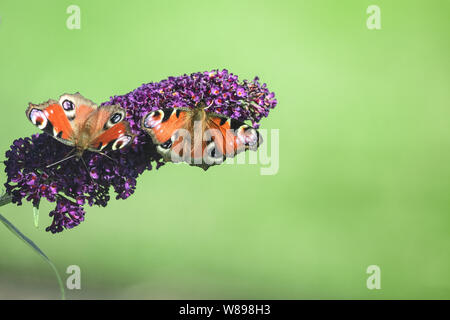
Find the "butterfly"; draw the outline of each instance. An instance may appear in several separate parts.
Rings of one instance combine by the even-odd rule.
[[[200,104],[194,108],[166,108],[147,113],[142,119],[141,128],[149,134],[158,152],[166,162],[185,162],[191,165],[198,166],[206,170],[211,166],[222,163],[227,158],[233,157],[242,151],[249,150],[255,151],[262,142],[262,138],[256,129],[242,122],[207,110],[206,106]]]
[[[102,106],[98,107],[95,103],[85,98],[79,93],[73,94],[63,94],[58,101],[51,100],[37,105],[30,103],[26,111],[27,118],[36,126],[59,141],[67,145],[74,147],[71,153],[75,152],[71,157],[76,157],[80,159],[86,150],[100,153],[104,155],[103,151],[117,150],[125,147],[133,141],[134,135],[131,133],[129,124],[125,119],[127,111],[118,105]]]

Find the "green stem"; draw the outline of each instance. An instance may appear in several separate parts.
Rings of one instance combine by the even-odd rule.
[[[0,214],[0,221],[15,235],[22,240],[27,244],[47,262],[53,270],[57,278],[61,293],[61,299],[65,301],[65,291],[63,283],[61,278],[55,266],[48,257],[44,253],[32,240],[27,237],[19,230],[8,220],[4,216]],[[11,202],[12,197],[6,194],[0,197],[0,207]]]
[[[12,200],[12,196],[8,194],[5,193],[5,194],[0,197],[0,206],[6,205],[7,204],[11,202]]]

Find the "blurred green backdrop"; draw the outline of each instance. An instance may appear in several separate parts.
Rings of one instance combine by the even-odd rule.
[[[90,1],[84,0],[23,2],[3,0],[0,4],[0,104],[3,112],[0,122],[2,159],[12,140],[38,132],[23,114],[28,102],[40,103],[66,92],[79,92],[98,103],[108,100],[111,95],[124,94],[144,83],[186,73],[224,67],[244,79],[259,75],[276,94],[280,105],[260,124],[267,129],[280,129],[280,167],[277,175],[262,176],[259,165],[220,166],[205,172],[198,168],[168,164],[158,171],[147,171],[138,181],[137,192],[126,201],[112,200],[107,208],[87,208],[86,221],[74,229],[55,235],[45,232],[53,206],[43,201],[39,229],[34,228],[31,204],[1,206],[0,211],[48,254],[65,278],[67,265],[80,265],[82,290],[67,291],[68,298],[190,298],[194,299],[227,298],[311,299],[450,298],[450,198],[449,21],[450,1],[237,1]],[[58,289],[52,272],[40,258],[0,224],[0,298],[58,298]],[[381,30],[366,29],[366,8],[373,3],[381,7]],[[373,264],[381,267],[381,290],[366,289],[366,268]],[[66,29],[67,7],[73,3],[81,7],[81,30]],[[6,179],[2,168],[1,181]]]

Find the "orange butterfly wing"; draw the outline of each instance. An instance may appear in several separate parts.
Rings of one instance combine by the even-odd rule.
[[[126,111],[118,105],[111,105],[107,106],[102,106],[97,109],[96,112],[89,116],[85,125],[85,129],[91,138],[89,145],[89,149],[94,151],[101,150],[114,150],[122,148],[133,141],[134,136],[131,132],[129,124],[125,119],[126,117]]]
[[[169,141],[177,130],[181,128],[186,128],[187,124],[186,122],[188,118],[188,111],[180,109],[161,109],[149,113],[143,117],[142,122],[142,127],[150,136],[155,144],[163,144]]]
[[[124,120],[126,115],[125,110],[119,106],[106,106],[98,107],[91,101],[78,94],[65,94],[60,97],[59,101],[51,100],[39,105],[30,104],[26,112],[27,116],[38,128],[51,135],[58,140],[66,144],[74,146],[83,152],[87,148],[92,151],[118,149],[123,147],[132,141],[134,135],[131,133],[128,122]]]
[[[249,149],[255,151],[262,142],[262,138],[257,130],[246,124],[237,120],[214,114],[208,114],[207,128],[220,131],[221,134],[213,137],[214,142],[218,150],[227,157],[232,157],[241,152]]]
[[[239,121],[232,119],[213,113],[209,113],[202,109],[176,109],[163,109],[152,112],[144,116],[142,122],[142,127],[151,137],[159,153],[163,156],[166,161],[171,161],[176,162],[183,161],[206,168],[215,163],[220,163],[227,157],[233,157],[238,153],[247,149],[256,150],[262,140],[257,130]],[[196,125],[194,119],[200,119],[200,126]],[[187,150],[190,150],[189,154],[185,154]],[[175,161],[174,156],[179,158]],[[188,137],[184,136],[186,134],[190,135]]]
[[[74,131],[70,122],[64,110],[61,105],[57,102],[53,100],[49,100],[49,101],[40,105],[35,105],[30,103],[28,108],[26,112],[28,119],[40,129],[49,134],[62,139],[69,141],[73,138]]]
[[[130,130],[129,125],[127,122],[124,121],[115,125],[103,132],[90,143],[90,149],[93,149],[101,151],[106,150],[115,150],[120,149],[124,147],[129,143],[131,143],[134,137]]]

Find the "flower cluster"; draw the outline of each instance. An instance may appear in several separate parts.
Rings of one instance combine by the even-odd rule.
[[[238,77],[225,70],[214,70],[210,72],[197,73],[169,78],[160,82],[145,84],[133,91],[122,96],[114,96],[104,105],[119,104],[127,111],[126,120],[130,123],[131,129],[136,136],[131,146],[120,150],[108,153],[108,157],[93,152],[84,152],[82,159],[72,158],[55,165],[50,166],[64,158],[73,148],[62,144],[47,134],[36,134],[31,137],[17,139],[6,153],[5,170],[7,174],[6,192],[12,196],[12,202],[21,205],[23,199],[32,202],[34,206],[38,206],[42,198],[56,203],[56,208],[49,213],[53,219],[52,223],[46,230],[55,233],[75,227],[84,220],[85,213],[83,204],[105,206],[110,199],[109,192],[113,187],[117,199],[126,199],[135,191],[137,177],[147,169],[151,170],[155,164],[158,169],[163,163],[150,138],[140,128],[141,119],[147,112],[163,108],[188,107],[193,108],[201,103],[210,110],[242,121],[250,120],[256,128],[260,119],[267,116],[270,109],[275,107],[277,103],[273,93],[268,91],[265,84],[261,85],[258,80],[238,82]]]
[[[111,185],[117,194],[116,199],[126,199],[135,191],[136,179],[145,169],[152,169],[152,160],[156,162],[157,167],[161,165],[160,158],[150,141],[141,141],[134,144],[129,148],[108,154],[108,157],[95,153],[85,152],[80,160],[73,158],[65,161],[58,165],[46,167],[63,158],[71,151],[71,147],[64,145],[45,133],[31,136],[31,138],[17,139],[6,153],[6,169],[8,180],[5,185],[7,193],[12,195],[12,202],[20,205],[23,199],[32,202],[34,206],[38,206],[42,197],[51,202],[56,202],[56,208],[50,214],[53,218],[53,222],[46,230],[55,233],[78,225],[84,218],[83,204],[106,206],[110,198],[109,193]]]
[[[182,107],[193,108],[202,103],[211,111],[242,121],[250,120],[256,129],[262,117],[267,117],[270,110],[276,106],[277,102],[274,92],[269,92],[265,83],[260,85],[258,76],[252,81],[245,80],[239,83],[238,77],[224,69],[201,72],[166,79],[159,82],[144,84],[130,93],[120,96],[113,96],[107,104],[119,104],[128,110],[132,110],[134,116],[131,122],[132,129],[139,130],[140,120],[147,112],[159,109]]]

